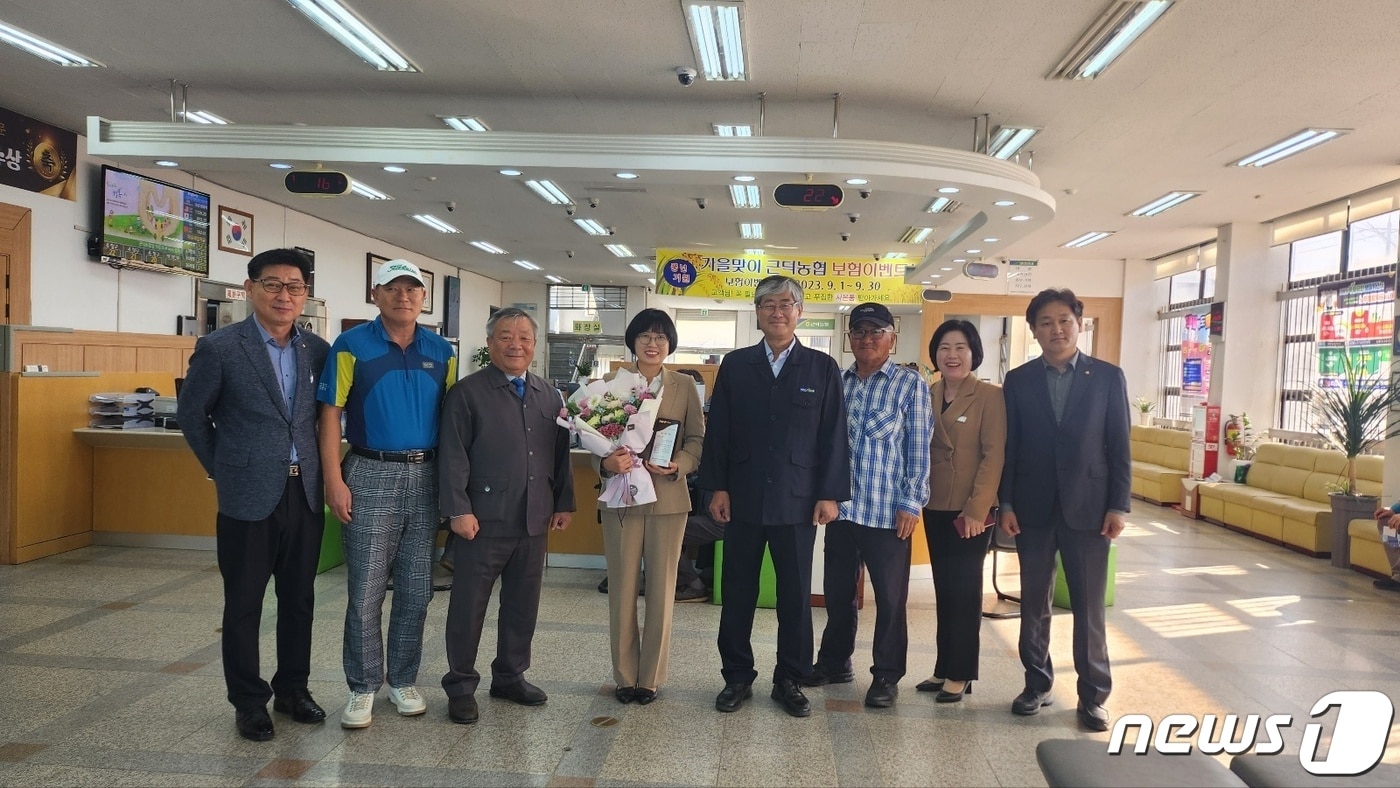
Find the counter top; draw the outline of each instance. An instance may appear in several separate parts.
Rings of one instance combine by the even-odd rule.
[[[81,428],[73,430],[73,434],[81,441],[91,446],[100,447],[166,449],[187,449],[188,446],[181,431],[158,428],[132,429],[112,429]]]

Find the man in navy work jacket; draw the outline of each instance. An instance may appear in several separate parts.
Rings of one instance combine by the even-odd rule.
[[[719,712],[735,712],[751,694],[751,684],[756,678],[751,636],[765,546],[770,550],[777,578],[778,658],[773,674],[772,697],[792,716],[807,717],[811,710],[800,684],[813,665],[813,632],[810,607],[811,574],[816,525],[837,519],[839,502],[850,499],[851,483],[846,417],[839,369],[831,357],[798,343],[794,331],[802,313],[803,291],[799,284],[786,276],[769,276],[755,290],[755,305],[763,342],[727,354],[717,375],[697,487],[713,491],[710,515],[725,526],[722,578],[724,601],[717,641],[726,685],[715,701]]]
[[[1019,652],[1025,671],[1025,688],[1011,706],[1016,715],[1033,715],[1050,703],[1053,669],[1049,654],[1052,597],[1057,551],[1061,556],[1073,614],[1073,656],[1077,674],[1078,718],[1083,727],[1096,731],[1107,730],[1109,718],[1104,706],[1112,687],[1106,641],[1105,600],[1110,542],[1123,530],[1130,503],[1129,409],[1124,376],[1120,368],[1080,352],[1076,347],[1084,306],[1069,289],[1047,289],[1034,296],[1025,314],[1043,354],[1009,372],[1004,383],[1007,418],[1006,458],[999,493],[1002,529],[1016,538],[1022,586]]]

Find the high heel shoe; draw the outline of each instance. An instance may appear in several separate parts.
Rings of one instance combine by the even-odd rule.
[[[972,680],[967,680],[964,684],[962,689],[955,693],[940,689],[935,699],[937,703],[956,703],[962,700],[964,695],[968,695],[972,693]]]
[[[942,690],[945,680],[937,679],[937,676],[920,682],[916,686],[916,690],[920,692],[938,692]]]

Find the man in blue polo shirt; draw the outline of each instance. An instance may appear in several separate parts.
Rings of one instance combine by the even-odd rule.
[[[432,597],[432,547],[439,520],[437,450],[440,411],[444,395],[457,378],[457,361],[450,343],[417,324],[427,290],[419,267],[400,259],[385,263],[374,276],[372,294],[381,316],[341,334],[332,345],[317,394],[322,404],[320,447],[328,507],[341,520],[349,587],[342,660],[350,693],[340,721],[343,728],[365,728],[371,724],[374,697],[387,675],[389,698],[402,716],[420,715],[427,707],[415,685],[420,664],[425,616]],[[389,620],[387,667],[381,624],[382,605],[391,576],[395,593]],[[340,460],[341,414],[351,452]]]

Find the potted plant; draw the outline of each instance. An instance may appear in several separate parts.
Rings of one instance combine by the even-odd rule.
[[[1139,422],[1141,426],[1151,426],[1152,413],[1156,410],[1156,402],[1145,396],[1138,396],[1133,402],[1133,408],[1139,412]]]
[[[1386,440],[1400,434],[1400,424],[1388,426],[1387,421],[1390,410],[1400,405],[1400,387],[1391,387],[1387,374],[1367,372],[1364,367],[1354,362],[1349,353],[1342,355],[1342,377],[1337,386],[1318,388],[1315,393],[1314,412],[1317,433],[1330,448],[1342,452],[1347,459],[1344,474],[1331,489],[1332,523],[1332,566],[1349,567],[1349,536],[1347,530],[1350,520],[1371,518],[1379,501],[1376,496],[1358,494],[1355,464],[1356,458]]]
[[[482,346],[473,351],[470,360],[477,370],[483,369],[490,364],[490,359],[488,347]]]

